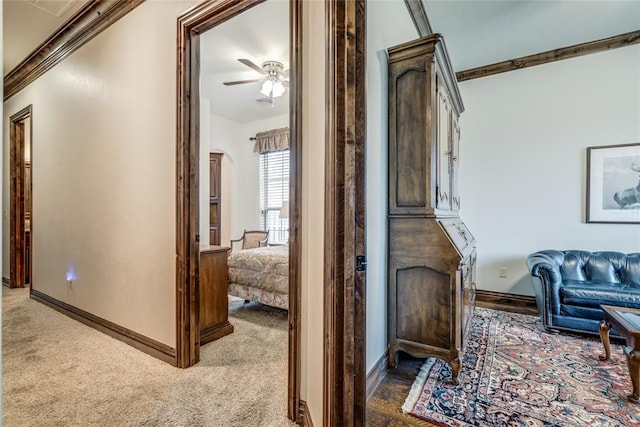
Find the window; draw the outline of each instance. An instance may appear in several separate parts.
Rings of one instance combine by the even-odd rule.
[[[269,243],[286,243],[288,240],[288,230],[289,226],[288,213],[286,218],[281,218],[280,212],[284,202],[289,200],[289,150],[284,151],[268,152],[260,155],[260,169],[259,173],[260,191],[260,226],[262,230],[269,230]]]

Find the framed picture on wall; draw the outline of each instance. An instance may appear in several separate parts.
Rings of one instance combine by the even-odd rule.
[[[640,143],[590,147],[587,148],[587,180],[586,209],[586,223],[623,223],[640,224]]]

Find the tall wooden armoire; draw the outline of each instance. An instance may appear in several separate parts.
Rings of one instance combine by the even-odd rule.
[[[473,311],[475,295],[475,239],[458,215],[460,200],[457,183],[459,134],[458,119],[464,108],[442,36],[435,34],[388,49],[389,61],[389,116],[388,261],[388,304],[389,366],[397,366],[397,351],[404,351],[416,357],[437,356],[451,364],[453,381],[457,383],[463,352],[465,335]]]
[[[209,198],[209,213],[210,211],[209,228],[210,234],[209,239],[210,245],[220,245],[221,237],[221,229],[220,225],[221,219],[221,173],[222,153],[210,153],[210,175]]]

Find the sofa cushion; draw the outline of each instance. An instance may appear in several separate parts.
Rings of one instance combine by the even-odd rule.
[[[597,308],[601,305],[609,305],[627,307],[640,307],[640,286],[633,283],[592,282],[576,280],[564,280],[559,290],[561,304],[564,304]]]
[[[618,283],[631,283],[636,285],[640,285],[640,258],[639,254],[624,254],[617,252],[606,251],[590,253],[592,252],[572,250],[574,251],[565,251],[560,270],[564,280],[571,280],[601,282]]]
[[[640,257],[637,253],[635,256],[629,256],[625,257],[624,261],[623,266],[619,271],[620,280],[624,283],[628,283],[632,284],[636,286],[640,286]]]

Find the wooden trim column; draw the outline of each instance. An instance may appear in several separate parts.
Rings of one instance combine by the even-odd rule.
[[[182,369],[199,362],[199,311],[198,278],[199,256],[196,239],[198,219],[195,205],[198,201],[196,163],[199,153],[194,153],[193,146],[199,146],[197,136],[193,134],[194,128],[191,124],[192,118],[196,113],[193,103],[199,100],[190,98],[199,91],[192,89],[191,84],[195,80],[192,57],[196,57],[198,51],[192,47],[193,42],[191,31],[183,16],[178,19],[178,48],[177,57],[178,69],[177,98],[178,102],[177,131],[178,138],[177,147],[176,236],[176,365]]]
[[[328,89],[325,205],[325,303],[324,426],[363,426],[365,422],[366,384],[365,361],[365,335],[366,331],[365,312],[365,271],[356,272],[356,255],[365,255],[364,157],[366,121],[365,76],[365,18],[365,0],[347,1],[331,0],[328,4],[327,17],[329,35],[327,85]]]
[[[300,379],[301,363],[301,310],[302,306],[301,291],[302,276],[301,261],[302,256],[301,231],[302,173],[303,146],[302,134],[303,76],[302,72],[303,0],[290,0],[290,84],[289,88],[290,122],[290,179],[289,196],[290,200],[289,225],[289,309],[288,314],[289,332],[288,367],[289,371],[288,380],[288,418],[301,422],[299,418],[301,405],[300,396],[301,383]]]

